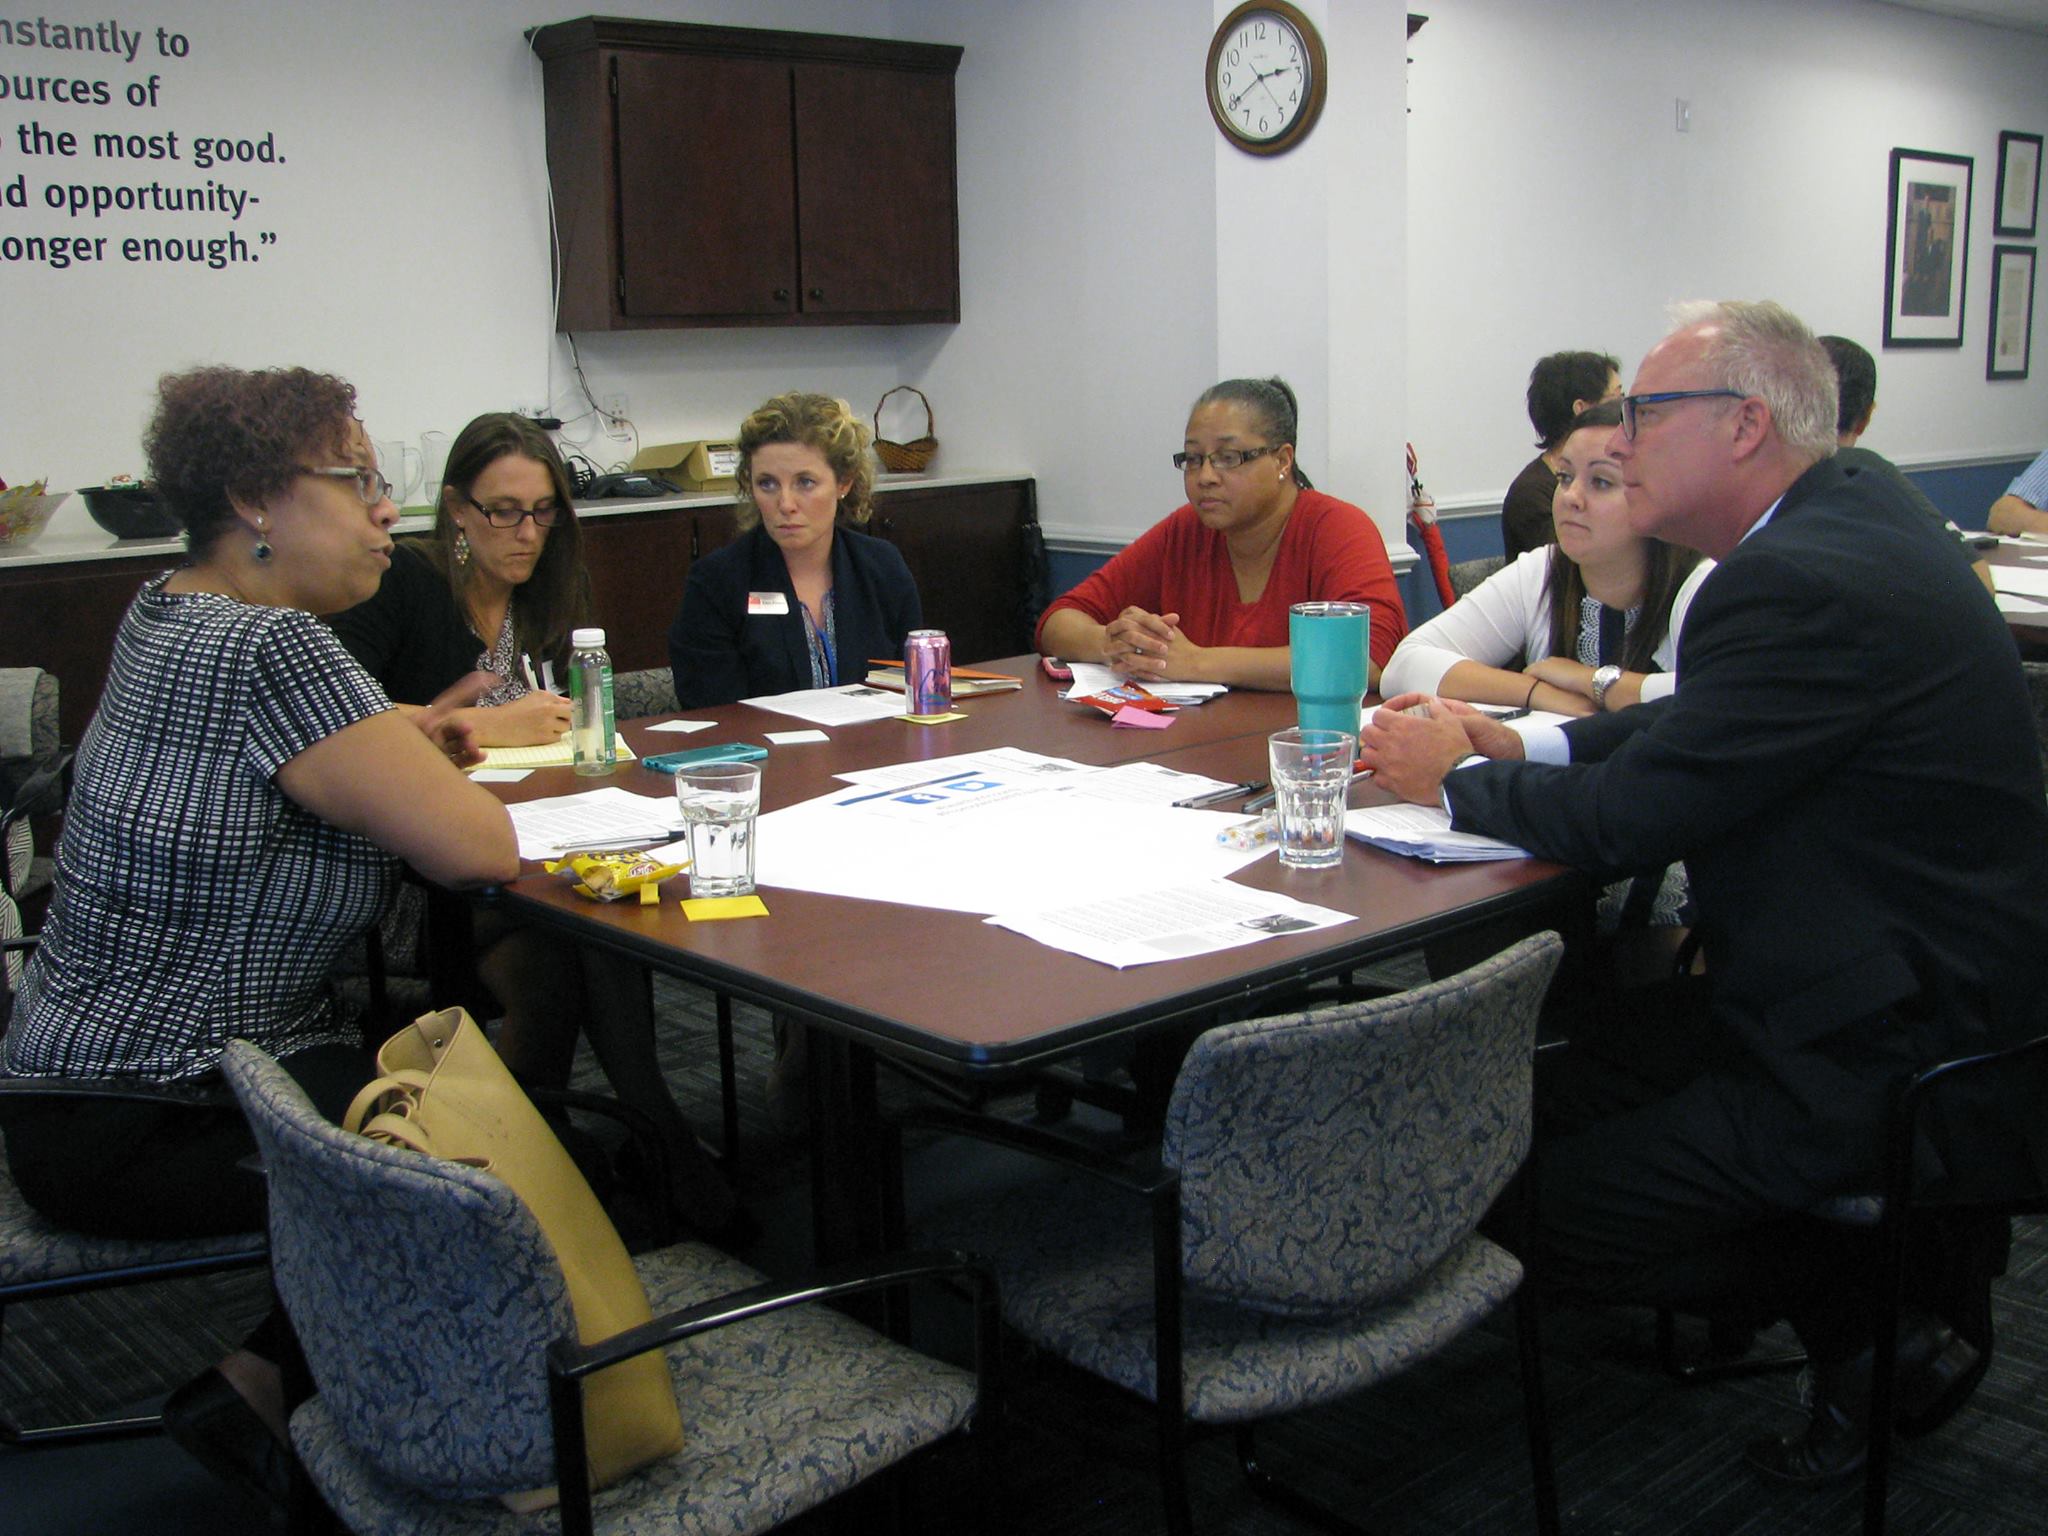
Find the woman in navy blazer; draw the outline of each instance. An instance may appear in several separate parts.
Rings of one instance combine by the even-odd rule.
[[[908,633],[920,625],[920,601],[908,567],[893,545],[854,530],[870,516],[872,483],[866,429],[844,400],[793,392],[770,399],[747,418],[739,433],[740,538],[693,565],[668,642],[677,698],[684,709],[863,679],[870,659],[900,656]]]

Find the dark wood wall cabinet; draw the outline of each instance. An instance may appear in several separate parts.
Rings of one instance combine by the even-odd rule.
[[[589,18],[534,28],[529,39],[543,63],[547,148],[558,233],[559,329],[566,331],[675,327],[958,322],[960,316],[954,86],[960,47],[693,24]]]
[[[1034,576],[1034,560],[1043,560],[1032,479],[1014,479],[944,485],[897,484],[877,490],[870,531],[897,544],[917,581],[926,625],[948,632],[955,661],[964,665],[1030,650],[1035,615],[1045,599]],[[63,741],[76,744],[98,703],[119,619],[144,579],[182,560],[174,546],[142,553],[64,563],[0,566],[0,666],[35,666],[55,673],[61,685],[60,716]],[[730,503],[599,514],[582,507],[583,548],[592,583],[596,621],[604,625],[616,669],[667,666],[667,638],[691,563],[733,539],[737,528]]]

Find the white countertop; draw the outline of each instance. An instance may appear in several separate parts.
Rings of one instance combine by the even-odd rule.
[[[92,521],[82,498],[73,496],[62,505],[42,534],[25,546],[0,548],[0,572],[31,567],[152,556],[174,564],[183,558],[183,537],[117,541]],[[583,519],[732,503],[732,492],[680,493],[648,499],[613,499],[577,503],[578,516]],[[962,472],[939,475],[883,474],[876,477],[877,493],[909,488],[936,488],[997,483],[1032,478],[1027,472]],[[397,526],[400,533],[423,532],[431,526],[431,511],[423,507],[405,509]]]

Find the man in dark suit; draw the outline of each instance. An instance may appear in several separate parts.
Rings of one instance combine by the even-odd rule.
[[[1813,1418],[1802,1433],[1751,1447],[1751,1461],[1771,1476],[1804,1483],[1852,1472],[1863,1460],[1872,1320],[1867,1234],[1807,1214],[1828,1197],[1875,1187],[1879,1134],[1890,1084],[1921,1063],[2037,1033],[2048,955],[2048,818],[2028,701],[2010,635],[1953,540],[1885,482],[1833,466],[1836,385],[1828,358],[1800,321],[1772,303],[1704,306],[1646,356],[1608,452],[1621,464],[1633,529],[1697,549],[1721,562],[1694,601],[1679,647],[1680,688],[1672,698],[1522,737],[1440,700],[1416,716],[1383,710],[1362,734],[1361,757],[1396,794],[1449,808],[1456,825],[1610,877],[1686,861],[1699,914],[1712,1001],[1694,1029],[1643,1019],[1641,1034],[1590,1042],[1596,1066],[1548,1086],[1537,1256],[1546,1284],[1572,1296],[1790,1317],[1819,1368]],[[1958,1337],[1954,1290],[1921,1293],[1952,1313],[1914,1312],[1901,1344],[1901,1425],[1929,1429],[1955,1411],[1980,1376],[1989,1337]]]

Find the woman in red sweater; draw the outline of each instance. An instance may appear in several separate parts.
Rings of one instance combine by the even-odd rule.
[[[1406,631],[1405,615],[1381,534],[1363,510],[1315,490],[1295,461],[1297,399],[1282,379],[1232,379],[1211,387],[1195,402],[1175,465],[1182,470],[1188,501],[1048,608],[1038,625],[1037,646],[1045,654],[1106,664],[1134,681],[1206,681],[1253,689],[1286,690],[1289,682],[1288,609],[1297,601],[1324,600],[1370,602],[1372,681]]]

